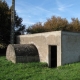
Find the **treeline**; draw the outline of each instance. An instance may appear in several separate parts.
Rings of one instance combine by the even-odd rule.
[[[71,18],[71,22],[67,22],[69,21],[65,18],[58,17],[54,16],[53,15],[50,19],[46,19],[48,20],[43,24],[40,22],[37,23],[28,27],[27,29],[27,33],[30,34],[39,33],[43,32],[56,31],[60,30],[63,31],[67,31],[76,32],[80,32],[80,22],[78,18]]]
[[[7,45],[10,44],[10,40],[11,28],[11,7],[9,7],[7,3],[5,2],[7,1],[0,0],[0,53],[2,49],[3,52],[5,48],[6,50]],[[23,32],[25,29],[25,25],[22,24],[22,18],[17,15],[15,10],[15,28],[14,26],[15,31],[13,32],[15,32],[15,36],[18,35],[22,34],[20,33]]]

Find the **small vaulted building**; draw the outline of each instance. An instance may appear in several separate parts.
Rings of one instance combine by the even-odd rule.
[[[39,56],[37,48],[36,49],[35,45],[31,44],[9,44],[7,48],[6,55],[7,60],[12,61],[14,63],[22,63],[33,62],[37,62],[38,61],[39,63]]]

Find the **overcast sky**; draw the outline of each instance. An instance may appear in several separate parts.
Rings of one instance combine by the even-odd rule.
[[[15,9],[17,13],[23,20],[23,24],[25,24],[27,28],[30,24],[31,25],[34,24],[38,22],[42,22],[43,23],[49,18],[50,18],[55,15],[55,16],[59,16],[63,18],[65,18],[69,21],[74,17],[75,18],[79,18],[80,20],[80,8],[79,10],[80,6],[80,0],[15,0]],[[12,3],[12,0],[6,0],[6,2],[7,2],[10,7]]]

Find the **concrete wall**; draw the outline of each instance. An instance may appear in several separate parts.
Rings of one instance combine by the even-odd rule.
[[[7,47],[6,54],[6,59],[13,62],[14,63],[16,63],[16,54],[14,53],[15,51],[12,45],[10,45]]]
[[[57,66],[60,66],[66,64],[80,61],[80,33],[62,32],[64,31],[54,31],[52,32],[41,33],[35,34],[21,35],[17,37],[17,43],[22,44],[34,44],[37,48],[39,53],[40,61],[43,62],[47,62],[49,65],[49,58],[50,50],[49,46],[54,45],[58,46],[57,47]]]
[[[49,60],[49,57],[48,56],[50,52],[49,47],[49,45],[57,45],[57,66],[60,66],[61,64],[61,31],[54,31],[52,32],[41,33],[35,34],[22,35],[17,37],[17,42],[20,44],[34,44],[37,48],[39,53],[40,61],[43,62],[47,62],[48,64]]]
[[[34,62],[39,62],[40,61],[38,51],[36,47],[34,46],[36,45],[30,44],[9,44],[6,51],[6,59],[13,62],[14,63],[21,63]]]
[[[62,38],[61,42],[62,52],[62,66],[64,64],[76,62],[80,61],[80,33],[76,33],[66,32],[62,32]]]

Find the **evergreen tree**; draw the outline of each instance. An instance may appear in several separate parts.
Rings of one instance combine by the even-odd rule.
[[[6,1],[0,1],[0,48],[4,48],[5,47],[10,43],[10,39],[11,27],[11,8],[9,8],[8,3],[7,5]],[[25,25],[22,24],[22,18],[21,18],[16,14],[16,10],[15,12],[15,35],[20,35],[22,31],[23,32],[25,29]]]

